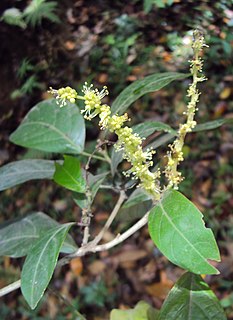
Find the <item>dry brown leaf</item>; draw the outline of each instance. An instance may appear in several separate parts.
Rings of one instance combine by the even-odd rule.
[[[128,250],[125,250],[118,253],[113,256],[112,259],[116,264],[119,264],[124,265],[125,263],[134,262],[143,258],[147,256],[148,255],[147,251],[144,250],[134,249],[129,248]]]
[[[105,84],[107,82],[108,78],[108,77],[107,73],[103,73],[99,74],[99,75],[97,79],[100,84]]]
[[[219,96],[220,98],[220,99],[224,100],[228,98],[230,96],[231,92],[231,88],[229,87],[224,88],[221,92]]]
[[[172,287],[173,286],[173,282],[167,278],[167,276],[165,272],[163,271],[161,271],[160,276],[161,281],[158,283],[154,283],[150,285],[146,286],[146,291],[151,295],[157,297],[161,299],[165,299],[168,293]]]
[[[210,178],[208,179],[204,182],[201,184],[201,188],[200,189],[202,193],[203,196],[208,196],[208,194],[209,194],[212,183],[212,179]]]
[[[70,51],[75,49],[76,44],[74,43],[76,42],[70,41],[69,40],[65,42],[65,48]]]
[[[83,264],[81,258],[78,258],[71,260],[70,265],[72,271],[75,276],[79,276],[82,272],[83,268]]]
[[[95,261],[91,263],[88,267],[89,272],[93,275],[97,275],[101,273],[105,270],[106,266],[106,265],[103,261],[99,260],[95,260]]]

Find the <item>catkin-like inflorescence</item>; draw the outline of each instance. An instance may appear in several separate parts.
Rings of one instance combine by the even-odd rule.
[[[123,115],[111,115],[111,110],[109,106],[101,103],[101,100],[108,92],[105,86],[101,92],[91,86],[89,87],[85,84],[83,91],[84,95],[85,107],[81,112],[84,113],[84,117],[88,120],[98,115],[100,119],[99,124],[101,129],[107,129],[111,132],[115,133],[118,137],[118,141],[115,145],[116,150],[123,150],[123,157],[132,164],[132,168],[125,174],[132,174],[134,179],[138,179],[140,182],[140,186],[143,188],[157,200],[160,198],[160,191],[157,178],[161,175],[158,169],[156,172],[150,172],[149,167],[153,165],[152,158],[154,152],[151,150],[143,151],[142,146],[142,140],[139,135],[135,134],[132,129],[127,126],[124,126],[124,123],[129,120],[127,113]]]
[[[187,109],[184,113],[187,117],[185,124],[180,124],[177,137],[173,143],[169,145],[169,150],[166,155],[167,163],[164,172],[168,182],[161,192],[159,179],[161,174],[159,168],[155,172],[149,171],[153,164],[152,158],[155,151],[150,149],[144,151],[142,147],[142,139],[138,134],[134,133],[132,129],[124,125],[129,119],[127,113],[123,115],[111,115],[111,108],[106,104],[102,104],[102,99],[109,94],[106,86],[101,91],[94,89],[92,85],[88,86],[86,82],[82,91],[83,95],[79,96],[75,90],[69,87],[63,88],[56,90],[50,88],[50,92],[54,94],[60,106],[65,106],[67,100],[74,104],[76,99],[84,100],[85,108],[81,112],[86,120],[90,120],[98,115],[100,120],[99,125],[102,130],[106,129],[114,133],[118,136],[118,140],[114,147],[118,150],[122,150],[124,159],[131,163],[131,168],[127,171],[126,175],[132,175],[134,179],[139,179],[139,185],[147,191],[155,201],[160,200],[162,192],[170,188],[178,188],[179,183],[183,180],[181,173],[177,169],[178,165],[183,161],[183,149],[185,137],[188,132],[191,132],[196,125],[194,118],[200,93],[197,88],[198,83],[207,79],[202,75],[203,60],[200,57],[200,52],[205,45],[203,36],[199,31],[195,31],[192,47],[194,52],[193,60],[190,61],[190,71],[193,77],[192,84],[188,87],[187,95],[190,99],[188,104]]]
[[[187,115],[186,123],[179,125],[178,135],[173,144],[169,145],[170,150],[168,151],[166,156],[167,160],[167,164],[164,172],[168,182],[167,188],[173,187],[177,189],[179,184],[183,179],[182,175],[177,169],[178,165],[183,161],[183,149],[185,137],[188,132],[191,132],[196,125],[196,121],[194,119],[195,113],[197,110],[196,106],[199,100],[200,93],[197,87],[198,82],[201,82],[207,79],[202,75],[203,60],[200,57],[200,53],[202,50],[202,48],[206,46],[203,35],[198,31],[194,31],[194,37],[192,46],[194,53],[194,58],[190,62],[190,71],[193,77],[192,84],[188,87],[187,95],[190,99],[190,100],[187,106],[187,110],[183,113]]]
[[[158,179],[160,176],[159,168],[156,172],[152,172],[148,169],[153,165],[152,157],[155,152],[149,149],[143,152],[142,143],[143,139],[130,128],[128,126],[124,126],[125,122],[130,120],[127,113],[123,115],[111,115],[111,108],[106,104],[102,104],[102,99],[109,93],[105,86],[102,91],[93,88],[93,85],[88,86],[86,82],[82,91],[84,96],[79,96],[75,90],[68,87],[57,90],[51,89],[50,90],[56,97],[61,104],[61,106],[65,106],[65,99],[73,103],[73,99],[80,99],[84,101],[85,105],[84,109],[81,112],[86,120],[90,120],[98,115],[100,120],[99,125],[102,130],[107,129],[111,132],[115,133],[118,137],[118,142],[114,145],[117,151],[123,150],[123,158],[131,163],[131,168],[125,175],[132,175],[134,179],[139,179],[139,185],[143,188],[157,201],[160,197],[160,189]]]

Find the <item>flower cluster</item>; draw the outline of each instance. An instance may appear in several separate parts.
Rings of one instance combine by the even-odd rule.
[[[115,147],[118,150],[123,150],[123,156],[126,160],[130,162],[132,166],[126,175],[132,174],[134,179],[140,179],[140,186],[144,188],[148,193],[152,195],[155,200],[158,200],[160,197],[160,191],[158,178],[160,177],[160,173],[159,169],[155,172],[151,172],[148,167],[153,166],[152,158],[155,151],[149,149],[143,152],[142,145],[142,139],[135,133],[133,133],[132,129],[127,126],[118,128],[116,125],[117,130],[114,130],[118,137],[118,141]]]
[[[102,114],[102,118],[103,120],[111,114],[110,107],[102,104],[101,100],[107,95],[109,94],[109,93],[106,86],[104,87],[102,91],[99,92],[98,89],[92,89],[93,87],[92,83],[88,88],[87,83],[85,83],[82,91],[85,95],[81,98],[84,100],[85,105],[85,109],[80,112],[84,113],[84,117],[86,120],[90,120],[99,114]]]
[[[154,152],[150,150],[144,152],[142,148],[142,139],[136,134],[134,134],[132,129],[126,126],[124,128],[124,123],[130,120],[126,112],[123,116],[116,115],[111,115],[111,111],[109,106],[101,103],[101,99],[108,94],[106,86],[100,93],[97,89],[92,89],[92,85],[88,88],[86,84],[83,89],[85,105],[85,109],[81,111],[86,119],[90,120],[97,115],[99,116],[100,120],[99,124],[102,129],[107,129],[111,132],[114,132],[118,137],[118,141],[115,145],[116,150],[123,150],[123,157],[133,165],[129,171],[135,178],[140,180],[140,186],[142,187],[156,199],[158,200],[160,196],[160,191],[156,180],[160,174],[159,171],[154,173],[150,172],[149,167],[153,165],[152,158]]]
[[[198,31],[194,31],[194,40],[192,45],[194,53],[194,59],[190,61],[190,71],[193,76],[193,81],[188,90],[187,95],[190,99],[190,100],[187,106],[187,111],[183,113],[187,116],[186,123],[179,126],[178,135],[172,145],[169,145],[170,149],[167,153],[167,163],[166,168],[164,172],[168,182],[167,188],[172,188],[170,187],[178,188],[178,184],[183,180],[181,173],[177,169],[178,166],[183,159],[183,153],[182,151],[184,144],[185,137],[187,133],[192,131],[192,130],[196,125],[196,121],[194,121],[195,112],[198,110],[196,106],[198,102],[200,93],[197,88],[197,84],[207,79],[201,75],[203,63],[203,61],[200,57],[200,53],[203,47],[206,46],[203,35]]]
[[[68,100],[74,103],[73,99],[80,99],[84,101],[85,105],[84,109],[80,111],[84,116],[85,119],[90,120],[98,115],[100,119],[99,123],[100,129],[107,129],[111,132],[115,133],[118,137],[118,141],[115,145],[116,150],[123,150],[123,158],[130,162],[132,166],[128,173],[132,174],[134,179],[138,179],[140,182],[140,186],[143,188],[157,201],[160,197],[160,192],[159,183],[157,179],[160,175],[160,171],[152,172],[148,169],[153,165],[152,157],[155,152],[152,150],[143,151],[142,144],[142,139],[127,126],[124,126],[124,123],[130,120],[126,112],[123,116],[116,115],[111,115],[111,111],[110,106],[103,104],[101,100],[109,93],[105,86],[102,91],[98,91],[98,89],[93,89],[93,85],[88,86],[86,82],[82,91],[84,95],[80,97],[75,90],[69,87],[56,90],[52,89],[50,90],[62,104],[63,107],[65,105],[64,100]]]
[[[153,165],[152,156],[156,152],[148,148],[145,152],[142,147],[142,139],[138,134],[134,133],[132,129],[124,125],[129,119],[127,113],[120,116],[118,114],[112,115],[110,107],[106,104],[102,104],[102,99],[109,94],[106,86],[101,91],[94,89],[92,85],[88,86],[86,82],[82,91],[83,95],[79,96],[75,90],[69,87],[63,88],[56,90],[50,88],[50,92],[54,94],[62,106],[66,105],[66,100],[74,103],[76,99],[84,100],[85,108],[81,112],[86,120],[90,120],[98,115],[100,120],[99,125],[101,129],[106,129],[114,133],[118,136],[118,140],[114,147],[118,150],[123,150],[123,157],[131,163],[131,168],[125,175],[133,174],[133,179],[139,179],[139,185],[143,188],[152,196],[155,201],[161,198],[161,191],[159,179],[161,174],[159,169],[152,173],[149,168]],[[168,181],[167,185],[163,191],[172,187],[177,189],[179,184],[183,179],[181,174],[177,169],[178,165],[183,161],[183,151],[184,141],[187,133],[192,131],[196,124],[194,117],[197,109],[196,106],[198,102],[200,93],[197,88],[198,83],[206,80],[202,73],[203,60],[200,57],[200,52],[205,45],[203,35],[198,31],[194,31],[194,40],[192,45],[194,53],[194,58],[190,62],[190,70],[193,77],[192,84],[188,87],[187,95],[190,99],[187,109],[184,113],[187,116],[186,123],[180,125],[177,137],[173,143],[169,145],[170,150],[167,152],[166,157],[167,162],[164,173]]]
[[[61,107],[65,106],[68,103],[66,102],[67,100],[71,103],[75,103],[75,101],[78,97],[76,90],[71,88],[72,87],[67,86],[67,87],[56,90],[50,87],[50,88],[49,92],[53,94],[56,98],[58,101],[58,103],[60,106]]]

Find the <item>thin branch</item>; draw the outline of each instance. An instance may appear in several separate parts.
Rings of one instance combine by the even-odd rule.
[[[132,235],[137,231],[147,224],[148,220],[149,212],[147,212],[139,221],[126,231],[122,234],[117,235],[117,237],[111,241],[107,243],[100,245],[98,245],[94,248],[93,248],[92,252],[98,252],[107,250],[119,244],[124,241]]]
[[[126,195],[124,191],[122,190],[121,189],[120,194],[118,200],[114,208],[106,222],[103,228],[91,243],[95,246],[96,245],[100,242],[103,237],[105,232],[108,230],[116,216],[122,204],[126,198]]]
[[[106,189],[114,191],[114,192],[118,193],[122,190],[119,188],[115,187],[111,185],[100,185],[100,189]]]
[[[0,289],[0,297],[1,297],[11,292],[20,288],[21,284],[21,280],[17,280],[16,282],[12,283],[7,286],[4,287]]]
[[[84,256],[88,253],[94,252],[98,252],[107,250],[119,244],[128,238],[132,235],[137,231],[147,224],[148,220],[149,212],[147,212],[139,221],[126,231],[122,234],[117,235],[115,239],[111,240],[111,241],[101,245],[95,245],[91,242],[84,246],[80,248],[74,253],[67,256],[66,256],[60,260],[59,261],[57,267],[60,267],[68,263],[73,259],[77,257]]]
[[[82,246],[86,245],[88,243],[89,235],[90,235],[89,230],[89,225],[85,227],[84,230],[83,238],[82,242]]]
[[[108,163],[109,163],[108,159],[107,159],[104,157],[103,157],[96,155],[88,153],[83,151],[84,152],[82,152],[79,154],[87,157],[91,157],[90,156],[95,159],[107,162]]]

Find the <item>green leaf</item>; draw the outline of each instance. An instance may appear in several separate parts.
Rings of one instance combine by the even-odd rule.
[[[17,129],[10,135],[10,141],[21,146],[49,152],[76,154],[82,152],[85,140],[85,126],[84,121],[76,105],[67,102],[67,106],[60,108],[56,103],[56,99],[50,99],[39,103],[31,109]]]
[[[118,165],[123,161],[123,150],[119,150],[118,152],[115,148],[112,149],[111,158],[111,173],[113,177],[116,173]]]
[[[125,310],[113,309],[110,314],[110,320],[148,320],[147,311],[151,308],[149,304],[143,301],[139,301],[141,302],[138,302],[134,309]]]
[[[52,179],[55,169],[54,161],[46,160],[38,160],[30,159],[28,160],[22,160],[13,162],[1,167],[0,170],[0,191],[10,188],[30,180],[39,179]]]
[[[55,227],[60,226],[60,224],[45,214],[41,212],[37,212],[23,218],[12,221],[9,221],[1,226],[0,231],[0,256],[10,256],[15,258],[24,256],[28,254],[32,247],[38,240],[40,238],[49,232],[49,230]],[[66,253],[71,253],[76,251],[77,247],[74,241],[70,235],[68,235],[60,251]]]
[[[158,320],[159,314],[159,310],[158,310],[154,308],[150,307],[147,312],[147,314],[148,320]]]
[[[156,138],[156,139],[146,146],[146,148],[151,148],[155,149],[165,144],[172,139],[175,135],[176,134],[168,133],[166,134],[160,135],[160,136]]]
[[[2,20],[3,21],[10,25],[13,25],[18,26],[24,29],[26,28],[26,24],[23,19],[23,15],[21,11],[17,8],[12,7],[12,8],[5,10],[2,15],[0,21]]]
[[[225,124],[231,124],[233,123],[233,119],[231,118],[227,118],[225,119],[220,119],[212,121],[206,122],[207,123],[197,124],[196,127],[191,131],[196,132],[210,130],[216,129],[217,128]]]
[[[80,163],[78,159],[74,157],[66,155],[64,155],[64,161],[63,165],[58,164],[60,163],[55,163],[56,169],[53,178],[56,183],[68,189],[76,192],[83,193],[85,192],[85,181],[83,177],[82,178],[82,173]]]
[[[219,302],[217,298],[208,286],[204,281],[201,276],[190,273],[185,273],[177,282],[170,292],[163,305],[160,311],[159,320],[200,320],[225,320],[227,319]]]
[[[58,23],[60,22],[60,20],[57,15],[56,16],[55,10],[57,6],[57,2],[53,1],[41,0],[32,0],[25,9],[23,14],[27,23],[29,23],[34,27],[41,24],[42,19],[47,19],[51,21],[51,22]]]
[[[134,190],[129,197],[122,207],[123,208],[128,208],[136,205],[142,202],[144,202],[151,199],[150,195],[149,195],[142,189],[138,188]]]
[[[132,127],[134,133],[140,134],[139,135],[140,137],[145,138],[146,138],[152,134],[157,131],[162,131],[176,135],[176,131],[173,129],[168,125],[164,123],[155,121],[146,121],[148,122],[141,123],[136,125]]]
[[[148,14],[151,10],[153,6],[154,2],[154,0],[144,0],[143,3],[143,9],[146,14]]]
[[[111,108],[112,114],[123,114],[127,110],[129,106],[139,98],[147,93],[157,91],[164,87],[174,80],[178,80],[183,79],[189,76],[189,74],[185,74],[173,72],[168,72],[164,73],[153,74],[148,76],[143,79],[138,80],[129,85],[128,87],[123,90],[113,103]]]
[[[21,278],[21,289],[24,297],[32,309],[36,307],[49,283],[57,263],[59,253],[63,243],[70,228],[74,223],[68,223],[54,228],[47,233],[37,242],[35,244],[30,251],[27,256],[25,262],[23,266]]]
[[[219,252],[212,230],[205,227],[202,214],[195,206],[195,205],[180,193],[174,190],[167,191],[162,200],[150,212],[148,225],[151,238],[158,248],[170,261],[179,266],[194,273],[201,274],[219,274],[218,270],[208,263],[207,259],[220,261],[220,257]]]

